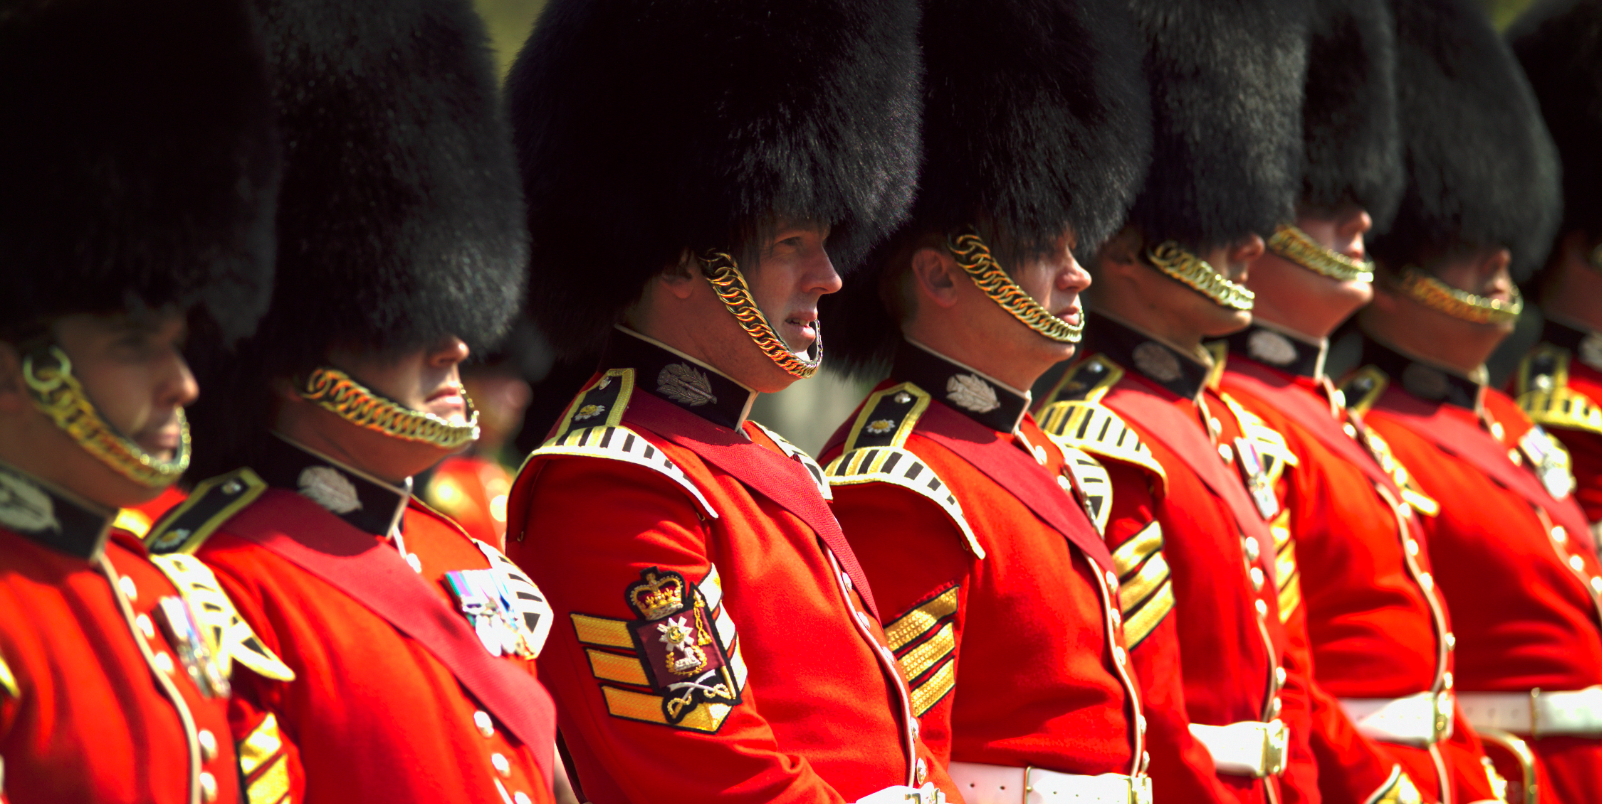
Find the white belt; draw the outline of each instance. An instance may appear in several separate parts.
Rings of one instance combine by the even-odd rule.
[[[894,786],[883,789],[858,800],[855,804],[946,804],[946,799],[943,793],[930,782],[926,782],[923,786],[917,788],[905,786]]]
[[[1425,748],[1453,735],[1454,694],[1448,690],[1435,694],[1429,691],[1393,699],[1366,699],[1344,698],[1339,702],[1361,734],[1378,741]]]
[[[1151,783],[1149,777],[1108,774],[1093,776],[1068,774],[1032,767],[1021,768],[954,761],[948,765],[948,772],[967,804],[1144,804],[1152,803]]]
[[[1570,691],[1547,691],[1533,690],[1528,693],[1511,693],[1459,692],[1459,703],[1469,723],[1476,729],[1495,729],[1530,738],[1558,735],[1599,737],[1604,728],[1604,689],[1597,685],[1580,690]]]
[[[1212,757],[1217,773],[1260,778],[1281,773],[1286,765],[1288,733],[1285,725],[1277,719],[1268,722],[1248,721],[1221,726],[1191,724],[1189,728],[1194,738],[1206,748]]]

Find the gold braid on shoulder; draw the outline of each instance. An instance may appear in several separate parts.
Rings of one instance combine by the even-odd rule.
[[[816,337],[805,360],[797,356],[775,332],[753,299],[749,288],[734,259],[728,253],[712,251],[703,255],[699,260],[703,274],[721,301],[763,353],[791,376],[803,379],[813,376],[821,365],[823,352],[822,329],[817,321],[812,322]]]
[[[1235,310],[1252,311],[1254,304],[1254,292],[1226,278],[1209,264],[1174,241],[1166,241],[1148,249],[1146,256],[1149,262],[1162,273],[1185,284],[1222,307]]]
[[[478,412],[464,392],[463,396],[469,420],[463,424],[454,424],[430,413],[414,410],[376,395],[344,372],[330,367],[320,367],[310,373],[297,393],[302,398],[358,426],[396,438],[427,443],[446,449],[455,449],[475,441],[479,437]]]
[[[1504,302],[1451,287],[1413,266],[1408,266],[1394,284],[1399,292],[1430,308],[1462,320],[1477,323],[1501,325],[1511,323],[1519,317],[1524,305],[1523,298],[1516,287],[1512,301]]]
[[[1316,242],[1297,227],[1289,225],[1281,225],[1267,242],[1267,250],[1287,260],[1316,273],[1342,282],[1355,281],[1372,282],[1374,277],[1372,261],[1366,260],[1357,260],[1328,248]]]
[[[72,364],[66,353],[53,344],[29,352],[24,358],[22,368],[24,380],[35,406],[84,449],[118,473],[137,483],[154,489],[174,484],[188,467],[191,455],[190,430],[181,408],[177,411],[181,433],[179,446],[171,460],[161,460],[146,452],[132,441],[121,435],[102,417],[72,372]]]
[[[949,250],[974,283],[990,298],[1019,321],[1037,333],[1051,340],[1062,343],[1076,343],[1081,340],[1084,324],[1071,324],[1055,316],[1016,284],[997,263],[980,235],[972,230],[965,230],[947,238]]]

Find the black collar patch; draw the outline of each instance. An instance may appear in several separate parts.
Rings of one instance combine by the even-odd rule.
[[[291,490],[301,494],[360,530],[378,536],[387,536],[400,527],[401,517],[411,497],[411,478],[400,487],[389,484],[280,436],[273,439],[260,464],[253,468],[269,486]]]
[[[619,327],[609,340],[600,365],[601,370],[635,368],[637,387],[722,427],[738,431],[744,422],[757,393],[707,365],[678,353],[639,334]]]
[[[1374,366],[1407,392],[1426,401],[1446,403],[1474,411],[1478,410],[1485,382],[1446,368],[1404,354],[1367,336],[1363,341],[1362,364]]]
[[[969,418],[996,431],[1013,433],[1029,407],[1030,395],[1004,385],[969,367],[938,354],[925,347],[905,340],[898,348],[891,376],[895,382],[909,381]]]
[[[1195,355],[1190,355],[1111,317],[1088,312],[1087,336],[1083,349],[1086,354],[1103,353],[1117,365],[1135,370],[1145,378],[1185,399],[1196,399],[1208,382],[1213,368]]]
[[[1242,356],[1292,375],[1318,380],[1323,376],[1327,347],[1327,341],[1312,342],[1305,337],[1256,321],[1252,326],[1225,339],[1231,354]]]
[[[1540,342],[1551,344],[1569,352],[1581,362],[1596,370],[1600,369],[1600,351],[1601,337],[1598,331],[1577,328],[1551,319],[1546,319]]]
[[[0,527],[13,531],[39,544],[65,554],[88,560],[95,558],[102,551],[115,516],[114,512],[91,503],[8,465],[0,464]]]

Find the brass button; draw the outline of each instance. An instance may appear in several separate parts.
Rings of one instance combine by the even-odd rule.
[[[1444,640],[1447,648],[1451,650],[1455,647],[1456,641],[1456,637],[1452,632],[1445,634]]]
[[[1105,571],[1105,579],[1111,590],[1117,589],[1118,583],[1118,577],[1111,571]]]
[[[1250,536],[1243,539],[1243,548],[1250,562],[1257,562],[1260,556],[1260,547],[1258,541],[1254,538]]]
[[[138,591],[133,579],[125,574],[119,578],[118,584],[119,588],[123,595],[131,601],[137,600],[138,596]]]
[[[1556,526],[1551,529],[1551,536],[1555,542],[1562,545],[1566,543],[1568,537],[1564,528],[1560,526]]]
[[[144,614],[139,614],[136,618],[136,625],[141,634],[147,639],[153,639],[155,636],[155,629],[152,621],[148,615]]]
[[[514,804],[531,804],[531,800],[528,795],[520,791],[515,793],[514,798]]]
[[[917,785],[923,785],[926,781],[928,777],[928,767],[926,761],[922,758],[917,760],[915,768],[915,781]]]
[[[1208,421],[1208,429],[1212,435],[1217,436],[1222,432],[1223,428],[1219,419],[1215,417],[1210,417]]]
[[[1113,649],[1113,655],[1117,665],[1123,668],[1127,661],[1124,648],[1116,645]]]
[[[153,662],[154,666],[160,671],[166,674],[170,674],[174,672],[174,665],[171,657],[166,652],[159,652],[154,655]]]
[[[1121,623],[1121,615],[1118,609],[1110,608],[1110,621],[1114,627],[1118,628]]]
[[[1432,591],[1434,587],[1434,579],[1430,573],[1421,573],[1420,578],[1420,585],[1428,593]]]
[[[412,568],[414,572],[421,574],[422,570],[421,561],[415,553],[408,553],[406,556],[406,563]]]
[[[1057,479],[1058,484],[1063,489],[1068,491],[1071,487],[1071,482],[1067,477],[1060,475]]]
[[[1454,680],[1452,672],[1444,672],[1443,677],[1443,688],[1446,690],[1453,690]]]
[[[1520,452],[1516,449],[1510,449],[1507,455],[1510,461],[1519,466],[1521,462]]]
[[[1261,591],[1265,583],[1265,573],[1257,566],[1250,567],[1250,578],[1255,592]]]
[[[1255,609],[1259,617],[1264,618],[1268,613],[1268,607],[1266,602],[1262,599],[1257,599],[1255,602]]]
[[[503,755],[499,753],[495,753],[491,755],[491,763],[496,772],[504,778],[510,776],[511,769],[509,760]]]
[[[1233,453],[1231,447],[1226,444],[1220,444],[1218,448],[1220,456],[1224,462],[1229,463],[1233,460]]]
[[[1501,423],[1495,421],[1490,424],[1489,429],[1490,434],[1497,440],[1502,440],[1504,437],[1505,429]]]
[[[920,722],[916,717],[911,717],[909,720],[909,726],[911,734],[915,739],[919,738],[921,729]]]
[[[203,762],[209,763],[215,760],[218,752],[218,743],[214,734],[208,730],[202,729],[197,734],[197,741],[199,745]]]
[[[1407,539],[1405,543],[1406,551],[1410,557],[1418,556],[1420,549],[1418,541],[1412,537]]]
[[[1279,689],[1285,686],[1287,679],[1287,672],[1284,667],[1276,667],[1274,674],[1276,688]]]
[[[1583,568],[1583,559],[1578,555],[1571,555],[1568,561],[1568,563],[1572,570],[1580,572]]]
[[[210,804],[216,801],[218,796],[218,787],[216,779],[211,773],[202,771],[198,776],[198,781],[201,801],[206,804]]]
[[[1348,437],[1353,438],[1357,437],[1357,431],[1351,423],[1344,423],[1342,427],[1343,431]]]
[[[1038,445],[1033,448],[1033,452],[1035,459],[1039,464],[1044,465],[1047,461],[1047,455],[1045,449]]]
[[[1147,721],[1144,715],[1138,714],[1136,720],[1136,727],[1138,735],[1145,734],[1147,729]]]
[[[485,711],[475,711],[472,717],[475,726],[481,735],[487,738],[493,736],[495,732],[493,722],[490,716]]]
[[[1399,516],[1407,518],[1411,512],[1411,506],[1407,503],[1399,503],[1397,507],[1397,512]]]
[[[1278,697],[1272,699],[1270,710],[1271,717],[1276,717],[1281,713],[1283,706],[1281,699]]]
[[[1595,591],[1604,592],[1604,578],[1595,576],[1591,580],[1591,585]]]

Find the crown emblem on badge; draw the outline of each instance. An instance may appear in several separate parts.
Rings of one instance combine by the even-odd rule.
[[[676,573],[668,573],[660,575],[655,567],[642,572],[642,581],[629,587],[627,595],[630,605],[648,620],[661,619],[682,610],[685,592],[685,580]]]

